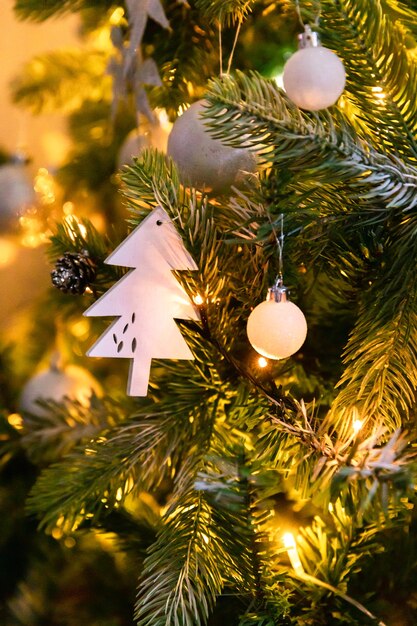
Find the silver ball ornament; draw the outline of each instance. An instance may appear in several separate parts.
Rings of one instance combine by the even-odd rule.
[[[82,406],[89,407],[92,394],[101,395],[101,387],[95,378],[86,369],[73,365],[68,365],[62,368],[54,363],[48,368],[43,370],[31,378],[24,387],[20,398],[19,407],[21,411],[30,413],[39,417],[46,416],[46,410],[38,404],[37,400],[52,400],[56,402],[62,402],[67,398],[70,400],[79,402]]]
[[[344,67],[342,62],[335,53],[319,44],[317,36],[307,25],[306,30],[301,36],[300,42],[301,48],[291,56],[285,65],[283,75],[283,84],[287,95],[299,108],[311,111],[315,111],[327,108],[336,102],[344,90],[346,77]]]
[[[275,299],[274,287],[269,291],[268,299],[255,307],[249,316],[247,323],[247,333],[250,343],[257,352],[267,358],[277,360],[289,357],[299,350],[304,343],[307,333],[307,325],[305,317],[300,308],[286,298],[286,291],[284,287],[280,292],[280,302]]]
[[[236,148],[224,145],[220,140],[211,137],[205,125],[205,121],[201,116],[205,106],[204,100],[200,100],[191,105],[175,122],[169,136],[167,153],[175,162],[179,171],[181,182],[209,192],[218,193],[226,193],[243,178],[246,172],[254,172],[256,167],[256,160],[252,152],[245,148]]]

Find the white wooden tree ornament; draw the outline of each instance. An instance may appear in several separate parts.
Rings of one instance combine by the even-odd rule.
[[[199,315],[183,288],[173,274],[171,270],[198,270],[196,264],[185,248],[181,239],[167,213],[160,207],[156,207],[115,250],[105,261],[109,264],[135,268],[129,272],[85,312],[85,316],[118,316],[117,320],[103,334],[86,354],[93,357],[112,357],[132,359],[129,372],[128,395],[137,396],[147,396],[151,359],[194,359],[174,319],[199,319]]]

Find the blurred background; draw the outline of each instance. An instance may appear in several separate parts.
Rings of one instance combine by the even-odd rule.
[[[0,4],[0,21],[2,28],[0,47],[2,62],[0,66],[0,151],[3,155],[3,161],[22,153],[30,161],[24,170],[29,184],[44,169],[52,173],[64,161],[69,145],[64,115],[56,112],[35,115],[14,105],[12,97],[11,83],[22,70],[24,64],[39,54],[65,46],[80,45],[78,34],[79,22],[75,15],[40,23],[18,21],[13,11],[14,0],[3,0]],[[49,272],[46,262],[43,241],[27,232],[27,238],[18,237],[16,224],[11,224],[11,216],[0,218],[0,329],[11,337],[16,326],[16,318],[25,314],[26,307],[49,285]],[[25,201],[29,193],[20,179],[11,172],[3,170],[0,174],[0,202],[8,203],[4,197],[8,192],[7,188],[12,186],[15,194]]]

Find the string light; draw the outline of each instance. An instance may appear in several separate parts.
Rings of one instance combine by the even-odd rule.
[[[295,572],[300,575],[305,573],[299,556],[295,539],[293,533],[287,532],[282,536],[283,543],[287,551],[288,556],[292,566]]]
[[[284,88],[283,78],[283,74],[281,71],[273,76],[273,79],[276,83],[278,87],[282,89]]]
[[[109,21],[112,26],[118,26],[121,22],[124,16],[124,9],[121,7],[116,7],[110,16]]]
[[[264,368],[268,366],[268,362],[267,359],[261,356],[261,357],[258,358],[258,365],[260,368]]]
[[[66,547],[70,549],[73,548],[76,544],[76,542],[74,538],[72,537],[66,537],[64,541],[65,548]]]
[[[376,100],[381,100],[385,99],[386,95],[383,91],[383,88],[379,86],[372,87],[372,91]]]
[[[193,302],[198,306],[202,305],[204,302],[204,301],[203,297],[199,294],[197,294],[197,295],[193,297]]]
[[[48,205],[54,203],[56,198],[55,191],[55,183],[53,177],[50,173],[46,168],[39,168],[35,177],[34,182],[34,189],[38,196],[39,202],[44,205]]]
[[[357,435],[363,426],[364,420],[356,419],[353,422],[352,427],[354,434]]]
[[[85,339],[89,336],[90,328],[90,324],[87,319],[83,319],[73,323],[70,327],[71,334],[75,337],[81,339]]]
[[[21,415],[17,413],[13,413],[8,416],[7,420],[9,424],[13,427],[18,430],[23,428],[23,419]]]
[[[63,211],[66,216],[69,215],[73,214],[74,212],[75,207],[73,202],[69,201],[66,201],[63,205]]]

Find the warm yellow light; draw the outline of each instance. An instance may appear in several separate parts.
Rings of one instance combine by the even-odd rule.
[[[199,295],[194,296],[193,299],[194,303],[198,306],[203,304],[204,302],[204,300],[201,295],[197,294]]]
[[[261,357],[258,358],[258,365],[260,368],[264,368],[268,366],[268,362],[267,359],[261,356]]]
[[[156,113],[158,117],[159,124],[165,129],[168,131],[170,131],[172,127],[172,123],[170,121],[165,109],[156,109]]]
[[[71,215],[74,211],[74,203],[70,201],[68,201],[63,204],[63,211],[65,215]]]
[[[386,95],[383,91],[383,88],[379,86],[374,86],[376,87],[372,87],[372,91],[374,95],[375,98],[381,100],[385,99]]]
[[[78,338],[85,338],[87,337],[89,333],[90,327],[89,321],[85,319],[84,319],[77,321],[71,325],[70,329],[72,335]]]
[[[34,182],[34,188],[38,195],[41,204],[52,204],[55,200],[55,185],[53,177],[46,168],[39,168],[35,177]]]
[[[74,538],[72,537],[66,537],[64,541],[65,548],[66,547],[70,549],[73,548],[76,544],[76,542]]]
[[[304,570],[300,560],[295,539],[293,533],[287,532],[282,536],[283,543],[287,551],[288,556],[292,566],[294,570],[297,574],[304,574]]]
[[[284,88],[283,79],[283,73],[281,72],[273,76],[273,79],[276,83],[278,87],[282,89]]]
[[[282,538],[284,546],[288,549],[289,548],[296,548],[296,544],[295,539],[293,534],[289,532],[284,533],[284,534]]]
[[[23,420],[21,415],[16,413],[13,413],[8,416],[7,420],[9,424],[13,427],[18,430],[22,428],[23,426]]]
[[[55,527],[52,531],[51,533],[53,538],[57,540],[59,540],[62,538],[63,534],[63,530],[60,528]]]
[[[124,9],[121,7],[116,7],[110,16],[109,20],[111,25],[115,26],[119,25],[124,15]]]
[[[361,429],[363,425],[364,421],[359,419],[355,419],[353,422],[352,427],[354,434],[357,435]]]

